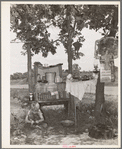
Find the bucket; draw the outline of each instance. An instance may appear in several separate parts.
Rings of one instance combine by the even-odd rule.
[[[46,79],[48,82],[49,83],[54,83],[55,81],[55,77],[56,73],[54,72],[48,72],[44,75],[46,75]]]

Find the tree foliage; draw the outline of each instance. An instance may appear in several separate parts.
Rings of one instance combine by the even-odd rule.
[[[82,29],[86,27],[87,28],[92,29],[98,31],[101,29],[103,30],[102,35],[107,36],[111,36],[115,37],[118,31],[118,6],[116,5],[43,5],[35,4],[37,5],[27,4],[18,4],[16,5],[12,5],[11,8],[11,30],[16,33],[16,35],[17,39],[21,40],[21,41],[30,43],[30,47],[32,50],[33,54],[37,54],[41,51],[43,56],[45,57],[49,54],[47,53],[50,52],[53,54],[57,53],[56,52],[56,47],[61,43],[62,43],[68,56],[68,63],[70,63],[69,67],[72,69],[72,60],[75,60],[79,58],[84,55],[80,50],[83,44],[84,40],[85,40],[83,35],[82,34]],[[57,27],[61,30],[59,31],[61,32],[57,33],[59,38],[56,41],[50,40],[50,34],[47,29],[51,26]],[[24,49],[27,49],[27,43],[25,43],[23,46]]]
[[[46,23],[44,19],[45,18],[47,13],[48,13],[48,9],[45,5],[41,5],[23,4],[19,4],[15,5],[12,5],[10,10],[11,18],[11,30],[16,33],[16,38],[23,42],[24,42],[23,49],[27,50],[27,46],[29,42],[31,50],[31,51],[33,54],[37,54],[41,51],[43,56],[45,57],[49,54],[47,53],[50,52],[53,54],[57,53],[56,52],[56,48],[53,44],[53,40],[51,41],[49,40],[50,34],[47,29]]]
[[[102,35],[106,36],[110,36],[115,37],[117,32],[118,32],[118,5],[84,5],[84,7],[83,12],[88,19],[87,23],[85,24],[91,29],[93,29],[97,31],[100,29],[103,29],[103,31]]]
[[[17,71],[15,74],[14,72],[11,76],[10,74],[10,79],[13,80],[22,79],[26,79],[24,78],[28,79],[28,72],[20,73],[21,72],[18,73]],[[34,70],[32,68],[31,73],[32,71],[32,77],[34,77]]]
[[[50,8],[52,12],[52,15],[55,16],[51,21],[53,25],[58,27],[59,28],[60,28],[59,36],[59,40],[63,45],[65,49],[66,53],[68,53],[69,39],[70,36],[71,40],[71,45],[70,54],[71,52],[70,58],[71,56],[73,60],[75,60],[79,58],[84,55],[84,54],[79,51],[82,46],[82,42],[85,40],[81,32],[81,31],[83,27],[81,22],[85,21],[84,20],[82,17],[82,14],[78,14],[77,13],[76,6],[74,5],[50,5]],[[77,42],[80,46],[78,48],[75,46],[74,46]],[[80,15],[80,17],[78,16]]]
[[[86,27],[87,28],[92,29],[96,31],[98,31],[101,29],[103,30],[101,34],[104,36],[110,36],[114,37],[117,35],[118,29],[118,6],[116,5],[60,5],[62,6],[56,5],[51,5],[51,9],[53,13],[53,16],[57,16],[53,19],[52,18],[52,22],[54,26],[58,26],[60,29],[59,38],[63,44],[66,50],[66,53],[68,53],[68,63],[70,63],[70,69],[73,67],[71,66],[72,62],[71,59],[75,60],[79,58],[84,55],[83,53],[79,52],[80,47],[82,47],[82,44],[85,39],[84,38],[82,34],[82,29]]]
[[[117,39],[113,37],[106,37],[104,38],[100,39],[102,40],[98,40],[98,53],[102,55],[102,54],[106,52],[107,49],[108,53],[112,54],[114,57],[115,59],[118,55],[118,39]]]

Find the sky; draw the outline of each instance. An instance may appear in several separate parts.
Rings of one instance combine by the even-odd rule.
[[[80,49],[81,52],[84,53],[85,56],[84,56],[77,60],[73,60],[73,64],[75,63],[79,65],[81,67],[81,71],[86,71],[93,70],[94,66],[94,64],[96,64],[98,63],[98,59],[97,62],[94,58],[94,55],[95,41],[101,38],[102,37],[100,33],[101,32],[95,32],[94,30],[90,30],[85,28],[85,29],[82,30],[82,35],[84,36],[85,40],[83,43],[83,45]],[[11,43],[10,46],[10,74],[17,73],[15,72],[20,72],[22,73],[27,72],[27,55],[23,56],[22,54],[21,56],[21,51],[23,51],[22,46],[24,44],[20,43]],[[65,50],[63,46],[64,45],[61,45],[57,47],[57,53],[54,55],[53,55],[50,53],[49,53],[47,58],[42,57],[41,53],[32,57],[32,69],[33,67],[34,62],[38,61],[43,64],[54,65],[59,63],[63,63],[62,68],[64,69],[68,69],[67,54],[66,55]],[[56,28],[52,27],[51,29],[50,27],[51,36],[54,40],[58,38],[57,34],[59,30]],[[16,34],[12,32],[10,34],[10,38],[11,40],[15,38],[16,36]],[[117,64],[115,61],[115,65]]]

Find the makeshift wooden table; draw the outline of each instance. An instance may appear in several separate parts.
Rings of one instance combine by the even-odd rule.
[[[40,106],[42,106],[57,105],[64,104],[65,107],[67,112],[70,113],[68,112],[69,110],[70,96],[68,97],[65,96],[61,97],[60,95],[63,90],[64,96],[66,92],[65,91],[66,83],[60,82],[61,83],[56,83],[57,85],[57,90],[59,93],[59,99],[57,99],[54,97],[50,97],[48,98],[47,94],[45,99],[44,97],[43,99],[44,95],[41,99],[40,97],[41,97],[43,92],[46,92],[42,90],[44,89],[40,90],[42,89],[36,89],[36,84],[37,86],[39,79],[38,81],[38,76],[44,77],[45,76],[47,72],[55,72],[58,77],[62,78],[62,67],[63,63],[60,63],[56,65],[54,65],[47,67],[42,67],[44,66],[40,63],[36,62],[34,64],[34,83],[35,87],[33,88],[35,88],[34,93],[35,91],[35,98],[40,104]],[[54,82],[59,82],[60,80],[56,81]],[[42,82],[42,79],[41,80]]]
[[[36,99],[42,108],[43,105],[44,106],[57,105],[61,105],[63,104],[65,108],[65,110],[67,114],[67,116],[69,115],[70,105],[70,95],[65,95],[67,94],[65,90],[66,83],[62,83],[64,82],[60,83],[57,83],[57,91],[59,95],[59,96],[58,100],[55,95],[53,96],[50,95],[52,94],[48,92],[44,92],[40,89],[36,89],[35,91],[35,95]]]
[[[68,113],[68,119],[69,117],[70,112],[73,112],[74,114],[75,129],[76,131],[77,125],[77,114],[76,109],[78,105],[79,102],[83,100],[82,99],[87,87],[90,85],[96,85],[96,80],[87,80],[89,81],[85,81],[71,82],[71,81],[64,83],[58,83],[57,86],[58,86],[57,90],[59,93],[63,91],[63,93],[69,93],[69,97],[67,99],[67,97],[63,95],[63,97],[59,96],[59,99],[54,98],[50,99],[47,98],[42,100],[38,98],[38,101],[40,105],[41,106],[58,105],[64,104],[64,105],[66,109],[67,115]],[[36,93],[36,97],[39,93],[40,95],[42,94],[41,91],[38,90]],[[72,111],[71,104],[73,105],[73,109]],[[71,103],[73,100],[73,104]]]
[[[77,107],[79,104],[79,102],[81,102],[85,92],[86,92],[87,87],[91,85],[93,86],[94,85],[95,87],[97,80],[97,78],[93,79],[95,80],[81,81],[73,82],[69,80],[66,81],[66,90],[65,88],[66,92],[67,92],[71,94],[71,99],[73,102],[72,106],[73,104],[74,117],[75,125],[75,129],[76,131],[77,123],[77,115],[76,111]]]

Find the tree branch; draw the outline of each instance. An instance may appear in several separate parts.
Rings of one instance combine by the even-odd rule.
[[[61,41],[61,39],[58,39],[52,42],[53,43],[54,43],[58,41],[62,42]]]

